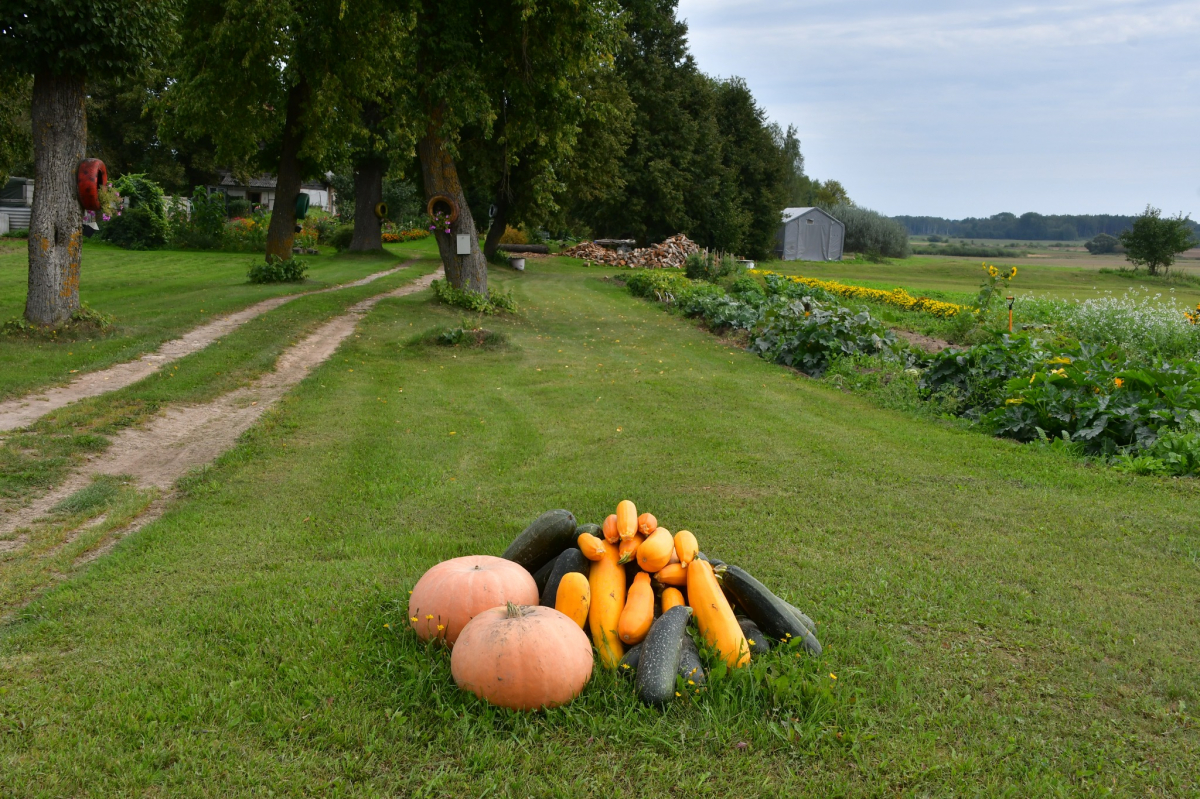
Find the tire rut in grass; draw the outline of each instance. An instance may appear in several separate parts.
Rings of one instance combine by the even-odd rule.
[[[160,346],[158,350],[136,359],[82,375],[67,385],[38,393],[0,402],[0,432],[27,426],[46,414],[79,400],[115,391],[139,381],[159,370],[162,366],[201,350],[255,318],[298,298],[363,286],[404,269],[414,261],[415,257],[396,267],[366,276],[360,280],[316,290],[267,299],[196,328]]]
[[[275,370],[258,378],[250,386],[232,391],[206,404],[170,407],[141,427],[126,429],[116,436],[107,450],[70,475],[62,484],[22,509],[12,512],[0,524],[0,535],[9,535],[44,518],[53,508],[87,486],[99,475],[129,475],[138,486],[157,488],[166,497],[177,480],[191,470],[211,462],[235,444],[237,439],[276,401],[334,353],[340,344],[353,333],[359,320],[380,301],[421,291],[444,274],[441,269],[398,288],[360,301],[344,313],[328,321],[302,341],[287,349],[277,360]],[[139,528],[148,522],[147,514],[160,515],[165,503],[157,502],[130,524]]]

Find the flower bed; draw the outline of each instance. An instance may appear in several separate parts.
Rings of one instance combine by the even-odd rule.
[[[780,275],[785,279],[838,296],[850,299],[862,299],[892,305],[906,310],[924,312],[942,318],[950,318],[965,310],[964,306],[925,297],[915,297],[902,289],[883,290],[845,284],[835,281],[796,276]],[[772,270],[748,270],[751,275],[779,275]]]

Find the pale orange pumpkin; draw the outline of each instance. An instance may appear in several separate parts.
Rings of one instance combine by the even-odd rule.
[[[593,667],[592,647],[585,632],[566,615],[551,607],[509,604],[480,613],[462,630],[451,656],[451,670],[457,685],[495,705],[526,711],[567,704],[581,692],[591,675]]]
[[[511,561],[494,556],[478,555],[460,557],[442,562],[429,569],[416,584],[409,599],[409,623],[423,641],[438,638],[453,646],[466,624],[480,612],[511,602],[528,605],[538,605],[540,595],[533,577],[521,566]]]

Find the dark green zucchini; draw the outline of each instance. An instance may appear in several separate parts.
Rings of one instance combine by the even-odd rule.
[[[685,634],[682,642],[678,672],[685,682],[690,681],[695,686],[703,686],[706,682],[706,675],[696,646],[690,635]],[[689,688],[694,687],[689,684]]]
[[[806,650],[815,655],[821,654],[821,644],[793,613],[789,605],[774,594],[746,571],[737,566],[726,564],[716,570],[723,589],[735,598],[748,617],[767,635],[783,641],[800,637]]]
[[[676,677],[678,673],[683,640],[687,635],[687,624],[692,612],[691,608],[681,605],[670,609],[652,624],[641,646],[636,678],[636,688],[639,698],[645,703],[651,705],[662,705],[670,701],[675,695]]]
[[[558,559],[557,556],[532,574],[539,592],[543,591]]]
[[[506,549],[502,557],[520,564],[532,574],[573,544],[577,537],[575,532],[577,525],[574,515],[565,510],[552,510],[544,513],[532,522]]]
[[[762,632],[752,620],[744,616],[738,616],[737,619],[742,631],[746,638],[752,655],[759,655],[770,651],[770,643],[768,638]]]
[[[785,602],[793,614],[809,631],[815,635],[816,626],[812,619],[792,605]]]
[[[562,578],[568,573],[577,572],[587,577],[590,571],[590,562],[579,549],[573,547],[565,550],[553,561],[553,567],[548,579],[542,589],[541,598],[541,605],[549,607],[555,607],[558,589]]]
[[[600,525],[588,523],[589,524],[582,524],[577,526],[576,531],[576,539],[580,533],[581,534],[586,533],[598,538],[603,538],[603,529]]]
[[[641,648],[642,644],[638,643],[626,651],[618,665],[618,672],[626,676],[630,676],[636,673],[640,660]]]

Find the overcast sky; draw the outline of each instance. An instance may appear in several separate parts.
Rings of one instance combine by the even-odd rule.
[[[808,175],[841,180],[857,203],[891,215],[987,216],[1001,211],[1055,213],[1139,213],[1147,203],[1200,217],[1200,2],[1109,0],[1034,3],[983,1],[680,0],[679,15],[689,23],[691,48],[702,70],[717,77],[742,76],[774,122],[798,127]]]

